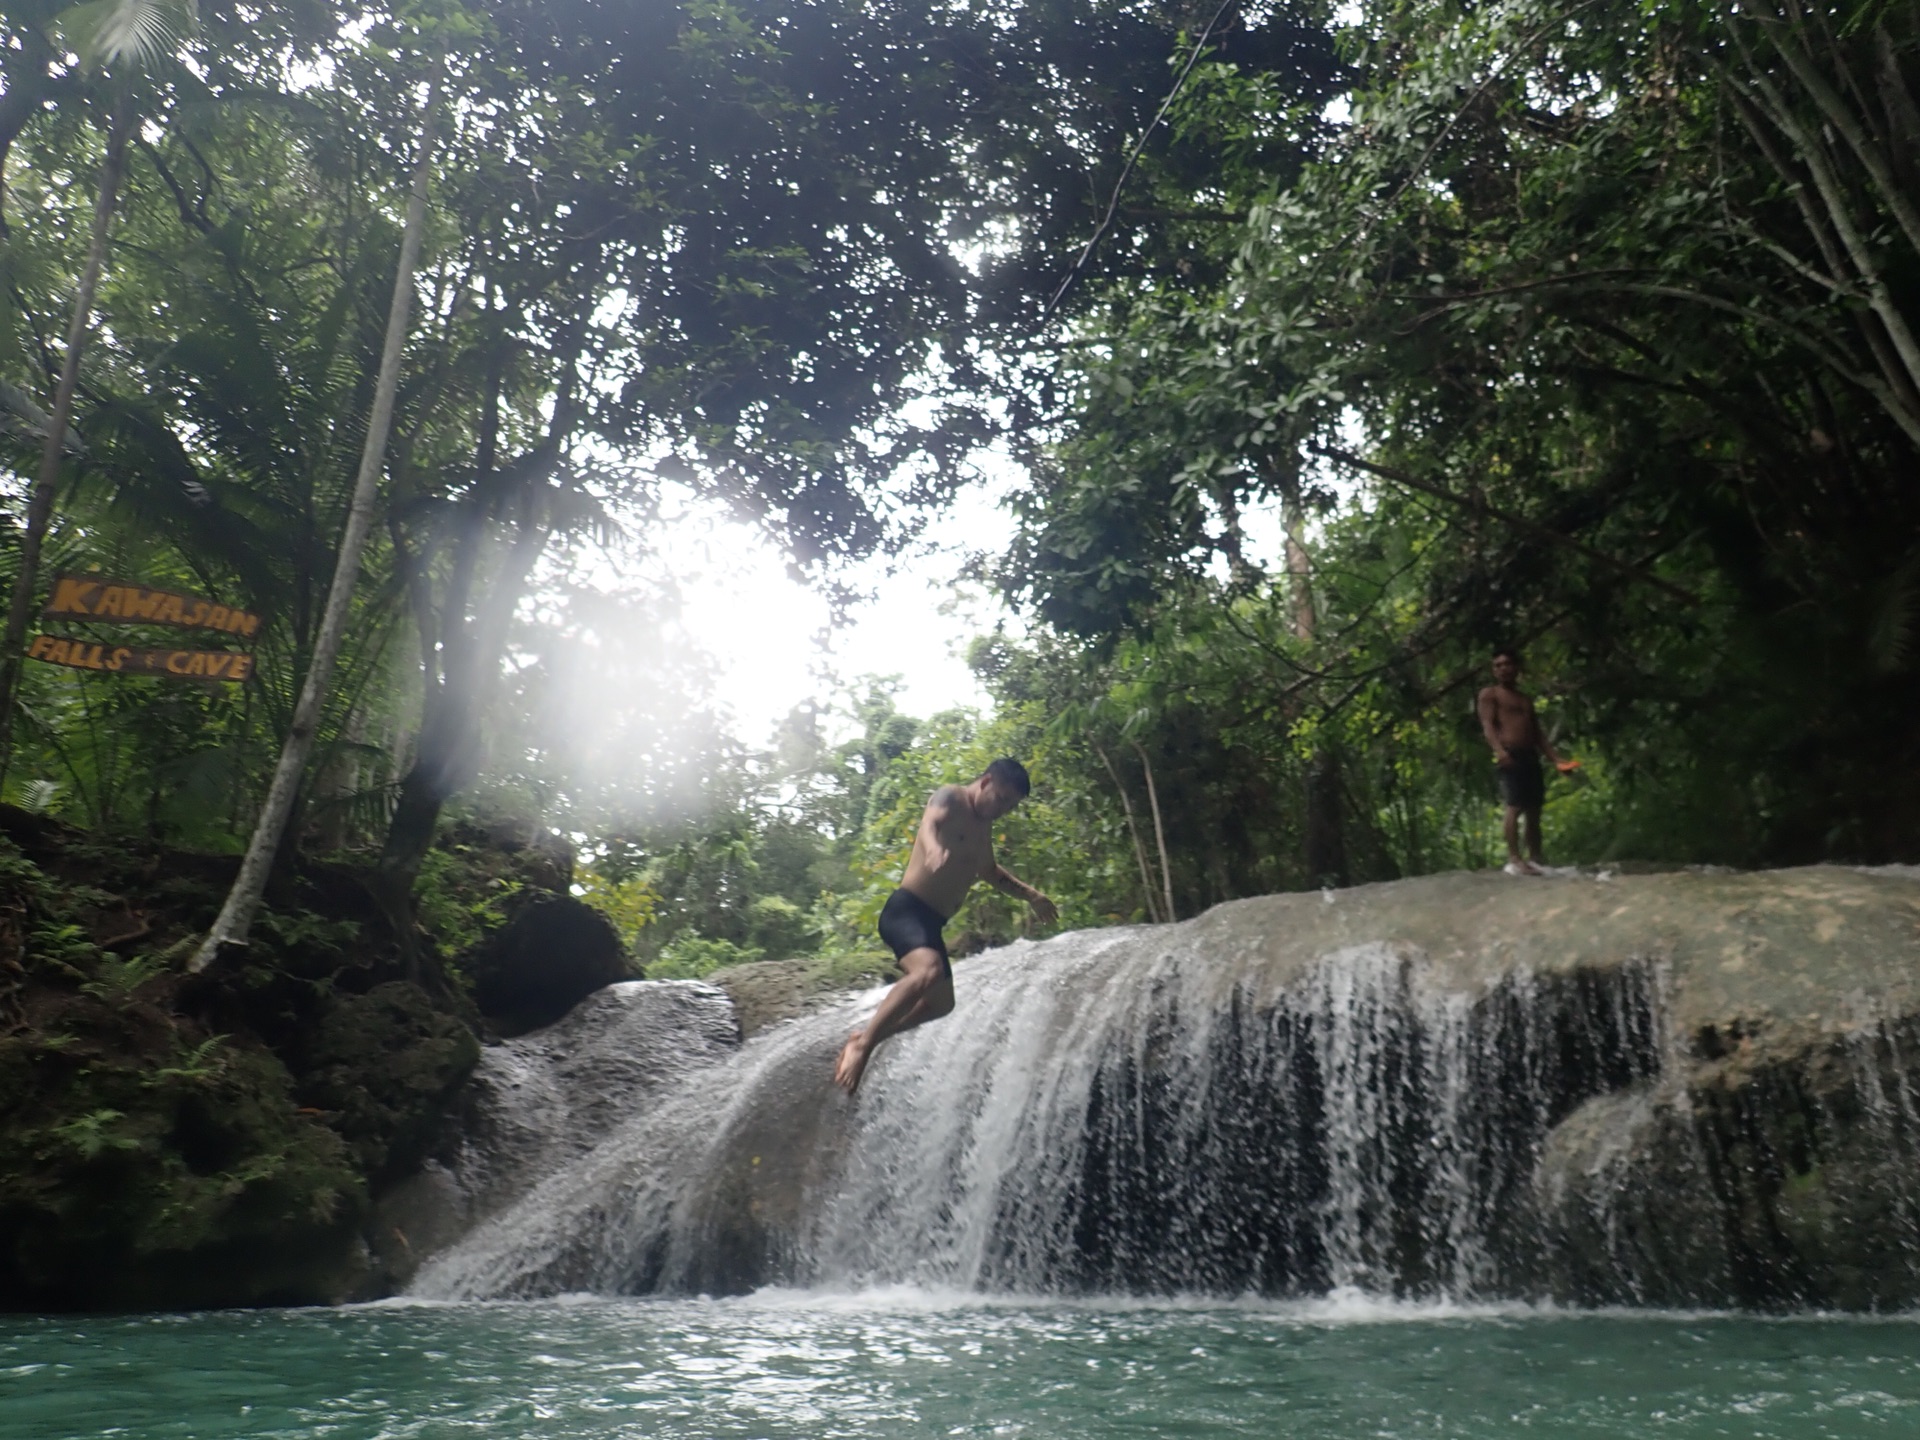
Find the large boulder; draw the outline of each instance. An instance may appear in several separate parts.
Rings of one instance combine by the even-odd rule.
[[[741,1041],[733,1006],[720,988],[694,981],[629,981],[604,987],[582,1001],[555,1024],[486,1047],[431,1155],[415,1173],[381,1197],[369,1230],[383,1288],[404,1284],[424,1261],[649,1110],[657,1097],[683,1080],[730,1057]]]
[[[1019,1292],[1313,1294],[1344,1286],[1411,1296],[1633,1304],[1896,1309],[1920,1303],[1920,889],[1905,873],[1818,869],[1520,879],[1472,873],[1229,903],[1179,925],[1120,928],[1010,946],[957,965],[955,1014],[888,1045],[852,1104],[831,1089],[832,1057],[859,1012],[854,1003],[773,1025],[710,1071],[648,1097],[649,1119],[564,1166],[421,1276],[425,1294],[532,1295],[577,1289],[727,1291],[767,1284],[918,1284]]]
[[[589,994],[633,976],[620,935],[600,912],[569,896],[553,896],[523,910],[466,963],[475,983],[475,999],[483,1015],[503,1034],[517,1034],[556,1022]]]

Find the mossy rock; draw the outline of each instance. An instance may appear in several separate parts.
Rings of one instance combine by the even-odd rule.
[[[174,1025],[153,1006],[78,995],[46,1028],[0,1040],[0,1090],[10,1099],[0,1129],[0,1303],[12,1308],[60,1309],[296,1302],[341,1299],[358,1284],[356,1226],[367,1206],[367,1188],[344,1141],[316,1117],[299,1113],[288,1069],[265,1050]]]
[[[743,1039],[810,1012],[850,990],[868,989],[900,978],[894,960],[884,952],[857,952],[846,954],[753,962],[716,970],[706,979],[726,990],[733,999]]]
[[[416,1162],[479,1052],[456,988],[398,979],[409,960],[382,932],[361,876],[344,867],[308,863],[282,880],[274,906],[262,911],[244,960],[190,976],[181,971],[231,876],[232,857],[187,857],[132,840],[119,845],[0,806],[0,1085],[0,1308],[50,1310],[328,1302],[363,1296],[375,1280],[363,1236],[373,1193]]]
[[[416,1165],[429,1144],[447,1104],[479,1058],[479,1045],[470,1031],[441,1009],[418,985],[397,981],[379,985],[365,995],[338,996],[322,1018],[298,1091],[303,1104],[322,1113],[349,1146],[359,1169],[377,1184]]]

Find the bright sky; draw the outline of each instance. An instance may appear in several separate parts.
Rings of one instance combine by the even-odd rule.
[[[841,628],[827,636],[828,605],[817,593],[791,580],[775,547],[747,527],[711,513],[691,510],[673,519],[659,554],[682,585],[685,627],[719,665],[718,694],[733,714],[740,740],[761,745],[794,706],[810,698],[826,699],[865,675],[898,675],[904,683],[898,702],[906,713],[922,717],[959,705],[990,712],[992,702],[961,658],[969,641],[1001,624],[1014,636],[1024,632],[1019,619],[978,588],[956,586],[956,579],[971,552],[1004,547],[1014,524],[999,503],[1020,481],[1004,462],[964,491],[915,550],[888,563],[876,563],[851,571],[852,584],[875,592],[875,599],[859,605]],[[1277,570],[1281,557],[1283,533],[1277,507],[1260,506],[1242,516],[1250,559]]]
[[[1002,620],[1018,634],[1018,622],[976,588],[958,588],[955,581],[970,551],[1004,545],[1012,521],[998,506],[1012,479],[1004,474],[974,483],[908,554],[854,568],[845,577],[856,589],[874,592],[874,598],[855,607],[847,623],[829,634],[829,606],[817,592],[792,580],[777,549],[749,527],[708,511],[689,509],[672,518],[657,558],[681,583],[684,626],[719,665],[718,696],[732,713],[740,740],[760,745],[794,706],[810,698],[826,700],[848,683],[867,675],[898,675],[904,684],[898,702],[907,713],[924,716],[958,705],[990,710],[992,703],[962,659],[966,644]]]

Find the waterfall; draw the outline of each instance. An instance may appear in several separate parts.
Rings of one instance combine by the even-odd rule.
[[[1920,1303],[1920,973],[1913,880],[1820,869],[1749,876],[1666,875],[1609,883],[1442,876],[1342,893],[1233,902],[1179,925],[1106,929],[1011,946],[958,964],[953,1015],[888,1042],[852,1101],[830,1085],[834,1054],[880,993],[851,998],[736,1045],[715,1017],[727,999],[714,987],[630,985],[618,1023],[576,1019],[603,1059],[585,1065],[568,1038],[514,1053],[518,1086],[491,1085],[495,1116],[468,1141],[467,1172],[493,1174],[496,1136],[563,1130],[567,1114],[594,1117],[468,1218],[495,1211],[420,1269],[414,1293],[448,1297],[535,1296],[568,1291],[734,1293],[770,1284],[841,1289],[893,1284],[1000,1293],[1316,1296],[1345,1287],[1408,1298],[1545,1299],[1577,1303],[1885,1308]],[[644,1083],[620,1081],[615,1062],[630,1044],[650,1056]]]
[[[1585,1100],[1658,1080],[1664,1057],[1657,968],[1634,960],[1554,974],[1516,972],[1473,986],[1408,946],[1365,943],[1276,968],[1227,923],[1087,932],[1012,946],[959,966],[955,1013],[887,1044],[852,1102],[829,1086],[832,1056],[877,993],[789,1024],[705,1065],[421,1271],[414,1292],[440,1296],[526,1296],[562,1292],[735,1291],[763,1284],[858,1286],[889,1283],[1020,1292],[1319,1293],[1342,1285],[1409,1295],[1481,1296],[1526,1288],[1541,1265],[1542,1233],[1529,1189],[1547,1133]]]

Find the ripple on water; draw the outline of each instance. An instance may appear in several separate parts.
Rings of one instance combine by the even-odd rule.
[[[0,1322],[0,1440],[90,1436],[364,1440],[616,1437],[620,1440],[878,1440],[943,1436],[1104,1437],[1297,1436],[1312,1440],[1498,1440],[1511,1436],[1736,1436],[1775,1440],[1920,1434],[1920,1326],[1911,1319],[1764,1319],[1715,1315],[1573,1314],[1521,1307],[1425,1308],[1344,1295],[1305,1304],[999,1299],[891,1290],[856,1296],[771,1292],[745,1299],[365,1306],[354,1309]]]

